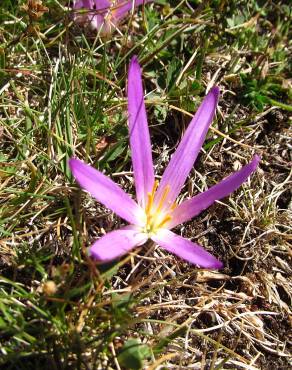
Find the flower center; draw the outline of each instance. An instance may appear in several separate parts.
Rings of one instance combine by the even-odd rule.
[[[147,204],[145,209],[146,221],[144,229],[144,232],[148,234],[155,234],[159,229],[163,227],[172,219],[171,214],[175,207],[176,207],[176,203],[173,203],[169,208],[168,206],[166,212],[164,207],[168,194],[170,190],[170,186],[168,185],[165,187],[158,203],[159,204],[154,204],[155,194],[159,184],[158,180],[156,180],[153,186],[152,191],[147,194]]]

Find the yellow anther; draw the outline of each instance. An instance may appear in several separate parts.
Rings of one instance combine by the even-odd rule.
[[[177,206],[178,205],[177,202],[174,202],[170,208],[170,211],[173,211]]]
[[[147,195],[147,203],[146,210],[145,210],[147,215],[148,215],[151,209],[153,204],[153,200],[152,193],[148,192]]]
[[[148,200],[147,198],[146,214],[148,215],[150,212],[152,208],[154,199],[155,193],[159,184],[158,180],[155,180],[151,193],[149,191],[147,195]]]
[[[169,215],[166,215],[162,221],[156,226],[157,229],[162,228],[166,223],[172,219],[173,218]]]
[[[173,210],[177,204],[173,203],[171,207],[167,207],[168,209],[168,214],[166,209],[162,211],[163,207],[166,203],[167,197],[170,191],[170,186],[168,185],[163,189],[162,194],[158,203],[157,208],[155,203],[154,205],[155,194],[159,185],[158,179],[156,180],[153,185],[152,191],[147,193],[147,202],[145,210],[146,219],[146,223],[144,228],[145,232],[149,234],[156,233],[160,228],[164,227],[166,223],[170,221],[172,218],[170,215]]]
[[[170,190],[170,186],[168,184],[164,189],[161,197],[157,208],[156,211],[158,213],[160,212],[162,208],[166,198]]]

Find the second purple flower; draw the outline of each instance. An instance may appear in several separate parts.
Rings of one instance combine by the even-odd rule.
[[[111,34],[113,30],[117,27],[118,23],[134,8],[145,3],[149,2],[154,0],[75,0],[73,3],[73,8],[76,12],[74,18],[77,23],[89,25],[93,30],[97,30],[101,36],[107,36]]]

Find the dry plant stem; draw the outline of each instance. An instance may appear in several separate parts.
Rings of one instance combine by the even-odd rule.
[[[139,277],[141,277],[144,273],[145,271],[142,270],[139,274],[134,275],[134,273],[139,267],[142,264],[143,260],[142,258],[138,263],[135,264],[135,265],[127,276],[126,281],[134,280],[138,280],[139,282]],[[143,248],[143,250],[146,250],[146,252],[144,256],[140,256],[143,258],[153,254],[153,251],[155,247],[155,243],[151,241],[148,241],[146,245]],[[134,256],[140,257],[139,254],[139,248],[136,252],[135,250]],[[140,252],[142,249],[142,248],[140,248]]]

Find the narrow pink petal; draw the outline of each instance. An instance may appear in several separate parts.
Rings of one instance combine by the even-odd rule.
[[[115,183],[108,177],[103,174],[99,171],[77,159],[70,159],[69,162],[70,168],[75,178],[82,188],[86,190],[101,203],[113,211],[122,218],[133,224],[140,224],[139,219],[139,214],[143,212],[139,206]]]
[[[107,20],[110,19],[110,13],[109,13],[111,5],[111,1],[109,0],[92,0],[94,5],[95,6],[92,6],[93,11],[91,15],[90,23],[93,30],[97,30],[98,31],[100,36],[105,35],[107,35],[111,33],[111,23]]]
[[[151,146],[148,126],[143,94],[143,87],[142,85],[141,70],[136,56],[131,59],[129,70],[128,81],[128,100],[129,122],[129,127],[130,143],[133,167],[137,199],[139,204],[145,209],[147,193],[152,191],[154,180],[154,174],[151,150]]]
[[[111,5],[111,1],[109,0],[77,0],[79,1],[74,1],[73,6],[74,9],[80,9],[82,8],[96,11],[98,14],[103,13],[105,13],[110,9]]]
[[[80,0],[73,3],[73,9],[79,10],[80,9],[86,9],[89,11],[86,13],[75,13],[75,21],[81,24],[90,24],[92,29],[99,31],[101,36],[101,34],[109,34],[111,30],[110,22],[106,22],[105,18],[112,3],[108,0]]]
[[[125,254],[135,247],[139,245],[143,244],[148,240],[147,235],[140,232],[138,232],[136,228],[130,226],[126,228],[110,232],[105,235],[98,240],[91,246],[90,251],[91,256],[100,261],[109,261],[121,256]]]
[[[95,5],[94,9],[97,11],[108,11],[111,6],[111,1],[109,0],[93,0],[94,5]]]
[[[111,23],[107,21],[107,19],[105,15],[96,14],[92,14],[91,17],[89,14],[91,28],[96,31],[99,32],[99,35],[102,36],[110,35],[111,33],[112,24]]]
[[[169,228],[172,228],[179,224],[183,223],[188,220],[194,217],[214,203],[215,201],[223,198],[227,196],[241,186],[242,184],[256,169],[260,160],[260,156],[255,155],[250,163],[249,163],[243,167],[238,171],[230,175],[217,184],[213,186],[205,192],[201,193],[190,199],[185,201],[178,206],[174,211],[171,219],[168,225]]]
[[[182,187],[188,175],[191,170],[204,141],[215,112],[219,95],[219,87],[214,87],[208,94],[203,101],[200,106],[188,127],[177,149],[173,155],[162,177],[155,199],[155,203],[159,202],[166,187],[169,186],[169,191],[164,203],[166,208],[174,202]]]
[[[125,17],[126,13],[132,10],[133,6],[133,2],[134,3],[134,7],[136,7],[143,4],[155,0],[119,0],[117,6],[115,7],[113,12],[116,19],[120,19],[124,17]]]
[[[155,242],[168,251],[175,254],[181,258],[193,264],[195,264],[205,268],[215,269],[219,269],[223,267],[222,263],[200,246],[180,236],[175,234],[169,230],[165,229],[161,229],[156,235],[151,238]]]
[[[74,9],[82,9],[80,8],[88,9],[92,9],[92,1],[90,0],[77,0],[79,1],[74,1],[73,6]]]

